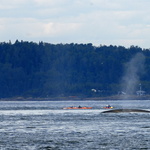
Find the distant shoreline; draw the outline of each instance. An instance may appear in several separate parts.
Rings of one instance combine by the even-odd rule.
[[[150,100],[150,95],[137,96],[133,95],[126,96],[118,95],[113,95],[115,96],[98,97],[80,97],[76,96],[72,97],[56,97],[40,98],[34,98],[30,97],[26,98],[22,97],[4,98],[1,98],[0,101],[95,101],[110,100]]]

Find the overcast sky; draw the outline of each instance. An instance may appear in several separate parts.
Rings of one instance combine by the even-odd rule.
[[[37,42],[41,41],[46,42],[57,44],[58,43],[91,43],[96,46],[103,45],[119,45],[129,47],[132,45],[137,46],[144,48],[150,48],[150,0],[0,0],[0,42],[8,42],[10,39],[13,43],[16,39],[20,40]]]

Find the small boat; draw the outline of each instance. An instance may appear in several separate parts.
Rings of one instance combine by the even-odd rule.
[[[66,107],[62,109],[92,109],[92,107],[84,107],[78,106],[80,107],[75,107],[71,106],[73,107]]]
[[[108,105],[102,108],[106,109],[112,109],[113,107],[109,105]]]
[[[112,107],[106,107],[108,106],[102,108],[107,109],[111,109],[115,107],[110,106]]]

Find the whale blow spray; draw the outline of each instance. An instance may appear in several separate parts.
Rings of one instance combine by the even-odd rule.
[[[128,98],[129,95],[135,94],[135,91],[140,81],[140,77],[144,74],[145,70],[144,72],[145,68],[144,70],[145,56],[141,53],[137,53],[129,62],[125,64],[125,72],[121,82],[122,82],[122,92],[123,90],[126,94],[125,96],[124,94],[124,99]]]

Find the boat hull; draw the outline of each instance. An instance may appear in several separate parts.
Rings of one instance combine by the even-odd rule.
[[[67,108],[62,108],[65,109],[92,109],[92,107],[65,107]]]
[[[105,109],[112,109],[114,107],[102,107]]]

